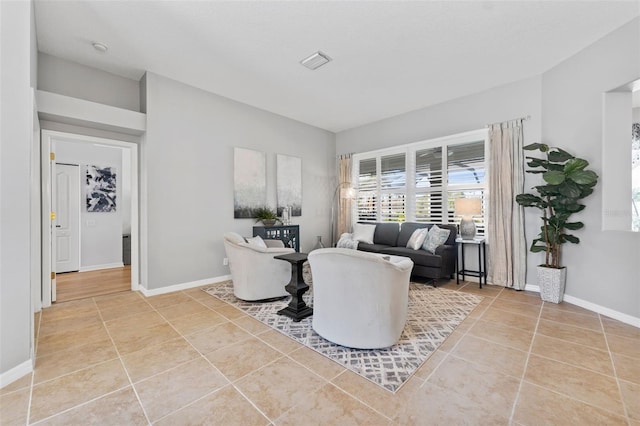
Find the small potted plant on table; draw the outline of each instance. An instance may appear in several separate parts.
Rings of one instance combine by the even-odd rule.
[[[531,151],[538,150],[547,158],[527,157],[529,169],[525,172],[535,174],[542,174],[544,184],[533,187],[538,194],[524,193],[516,196],[516,202],[522,206],[538,208],[542,214],[541,232],[531,244],[530,252],[545,252],[545,263],[537,267],[538,281],[542,300],[557,303],[562,302],[566,278],[566,268],[561,266],[560,261],[562,244],[569,242],[576,244],[580,242],[579,238],[566,232],[583,228],[584,223],[569,221],[571,215],[586,208],[578,201],[591,194],[598,180],[598,174],[585,168],[590,164],[586,160],[575,157],[566,151],[539,143],[524,146],[525,150]]]
[[[276,224],[277,218],[276,212],[272,209],[266,206],[257,208],[254,212],[254,215],[256,219],[256,222],[262,221],[265,226],[272,226]]]

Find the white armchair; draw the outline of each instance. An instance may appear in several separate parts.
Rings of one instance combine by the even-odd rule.
[[[265,240],[266,248],[247,243],[241,235],[230,231],[224,235],[224,243],[232,278],[235,296],[241,300],[254,301],[282,297],[290,295],[285,289],[291,277],[291,264],[274,258],[273,256],[296,252],[291,248],[285,248],[281,240]]]
[[[362,349],[384,348],[394,345],[400,337],[406,322],[408,303],[409,282],[413,263],[409,258],[383,255],[341,248],[328,248],[312,251],[308,257],[313,277],[313,313],[312,328],[325,339],[343,346]]]

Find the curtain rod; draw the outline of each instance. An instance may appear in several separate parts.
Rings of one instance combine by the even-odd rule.
[[[489,127],[495,124],[499,124],[507,122],[520,120],[525,121],[531,119],[531,115],[527,115],[527,116],[516,118],[509,120],[508,120],[501,122],[492,123],[486,124],[486,127]]]

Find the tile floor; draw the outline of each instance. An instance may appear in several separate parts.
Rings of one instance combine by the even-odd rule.
[[[484,295],[483,302],[395,395],[371,383],[198,289],[145,298],[141,294],[128,292],[59,304],[37,315],[36,372],[0,390],[0,421],[1,425],[26,424],[177,425],[190,424],[259,425],[326,425],[501,424],[524,425],[557,424],[615,424],[640,425],[640,330],[569,304],[555,305],[541,302],[538,295],[486,286],[481,290],[473,283],[462,284],[448,283],[445,287]]]

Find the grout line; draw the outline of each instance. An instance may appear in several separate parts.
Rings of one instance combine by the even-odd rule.
[[[617,417],[625,418],[626,415],[615,412],[603,407],[581,399],[577,398],[574,396],[560,392],[556,390],[548,388],[539,384],[524,380],[524,383],[528,384],[552,393],[554,394],[571,400],[588,406],[596,409],[602,411],[609,413]]]
[[[606,331],[602,319],[602,317],[599,313],[598,316],[603,333],[607,350],[609,355],[610,360],[613,370],[614,377],[615,379],[623,409],[627,422],[631,421],[628,408],[623,395],[619,377],[618,376],[617,369],[614,361],[614,357],[609,344]]]
[[[101,312],[98,308],[98,312],[103,324],[115,350],[121,365],[129,381],[129,385],[132,389],[136,398],[149,425],[151,424],[148,414],[142,402],[137,390],[134,385],[130,375],[125,365],[121,354],[105,322]],[[94,303],[96,303],[96,307],[98,307],[96,302],[94,298]]]
[[[527,354],[522,374],[520,378],[520,381],[512,407],[511,413],[509,417],[509,423],[512,424],[523,385],[529,362],[531,356],[532,350],[536,337],[538,328],[540,323],[545,302],[543,301],[540,307],[539,313],[533,333]]]
[[[33,362],[34,362],[33,370],[31,374],[31,379],[29,389],[29,397],[26,416],[26,424],[29,425],[30,423],[31,410],[33,398],[33,392],[35,377],[35,366],[37,363],[37,348],[39,340],[40,335],[39,334],[40,325],[42,321],[42,307],[40,313],[38,316],[37,333],[36,332],[37,338],[35,339],[34,350],[34,355],[33,353],[34,358]]]
[[[30,423],[33,425],[36,425],[56,417],[63,414],[70,412],[76,409],[87,405],[100,399],[105,397],[116,393],[128,388],[131,385],[126,385],[122,387],[111,391],[81,403],[57,412],[54,414],[39,420],[34,423]]]

